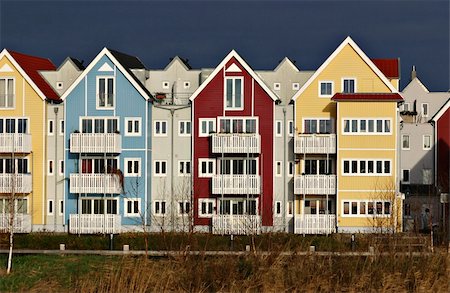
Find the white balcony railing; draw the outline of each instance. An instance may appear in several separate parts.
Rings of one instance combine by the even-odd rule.
[[[212,230],[213,234],[242,235],[259,234],[261,230],[261,217],[257,215],[213,215],[212,222]]]
[[[112,214],[70,214],[69,221],[69,232],[75,234],[99,234],[97,233],[109,234],[114,233],[112,234],[121,233],[121,219],[120,215]]]
[[[295,176],[294,187],[294,194],[336,194],[336,175],[303,175],[299,176]]]
[[[300,154],[306,153],[313,154],[324,154],[328,153],[332,154],[336,153],[336,134],[300,134],[295,137],[295,153]]]
[[[74,174],[70,174],[70,193],[79,193],[102,194],[118,194],[122,193],[122,187],[121,180],[119,176],[114,174],[81,174],[78,173]]]
[[[318,214],[320,215],[312,214],[301,214],[295,216],[295,234],[330,234],[335,232],[336,222],[336,216],[333,214]]]
[[[116,133],[72,133],[70,136],[70,152],[75,153],[121,153],[121,135]]]
[[[32,178],[31,174],[7,174],[3,173],[1,174],[0,175],[0,193],[11,193],[14,191],[16,193],[28,193],[32,192]],[[14,186],[14,190],[13,191],[13,186]]]
[[[16,233],[27,233],[31,232],[31,215],[27,214],[16,213],[14,216],[13,226],[15,234]],[[9,224],[10,218],[10,214],[8,213],[0,213],[0,233],[7,233],[8,231]]]
[[[260,194],[260,175],[214,175],[212,182],[212,193],[215,194]]]
[[[31,141],[31,134],[15,133],[0,133],[0,153],[9,153],[13,152],[22,153],[30,153],[32,148]]]
[[[215,153],[261,153],[261,140],[259,134],[228,134],[218,133],[216,134],[212,134],[211,138],[212,140],[212,152]]]

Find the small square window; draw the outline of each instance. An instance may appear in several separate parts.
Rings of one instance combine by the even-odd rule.
[[[63,82],[60,81],[56,83],[56,89],[63,89],[64,86]]]
[[[189,81],[185,81],[183,85],[184,85],[184,89],[189,89],[191,85]]]
[[[280,90],[281,88],[281,84],[277,82],[276,84],[275,82],[273,88],[274,86],[274,90]]]
[[[299,90],[300,86],[299,87],[299,83],[292,83],[292,90]]]
[[[170,82],[166,81],[163,81],[162,84],[162,88],[165,89],[169,89],[170,87]]]

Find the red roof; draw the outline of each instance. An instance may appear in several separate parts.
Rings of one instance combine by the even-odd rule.
[[[380,70],[387,78],[393,78],[398,79],[399,77],[399,59],[371,59],[371,60]]]
[[[25,72],[36,85],[49,100],[59,101],[60,97],[44,79],[38,72],[40,70],[56,70],[56,66],[48,59],[27,55],[20,53],[8,50],[9,53]]]
[[[396,93],[336,93],[332,98],[332,100],[337,101],[395,101],[399,102],[404,100],[403,99],[400,94]]]

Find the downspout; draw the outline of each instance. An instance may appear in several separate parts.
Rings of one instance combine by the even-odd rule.
[[[287,182],[287,178],[286,165],[289,169],[289,165],[287,161],[287,137],[289,134],[289,127],[286,122],[287,122],[286,113],[286,105],[284,105],[282,111],[283,109],[283,117],[285,129],[283,139],[283,160],[285,165],[285,169],[283,173],[284,174],[283,179],[283,226],[286,233],[288,232],[287,221],[286,222],[287,198],[287,188],[286,190]]]

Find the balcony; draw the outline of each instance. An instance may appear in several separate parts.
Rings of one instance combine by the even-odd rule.
[[[335,233],[336,221],[336,215],[332,214],[301,214],[295,216],[295,225],[294,234],[328,234]]]
[[[300,134],[295,137],[295,153],[298,154],[308,153],[309,154],[336,154],[336,134]]]
[[[212,222],[212,230],[213,234],[242,235],[259,234],[261,230],[261,217],[257,215],[213,215]]]
[[[69,232],[75,234],[114,234],[121,232],[121,216],[114,214],[70,214],[69,221]]]
[[[70,136],[70,152],[75,153],[121,153],[121,135],[116,133],[72,133]]]
[[[260,175],[214,175],[212,182],[212,193],[215,194],[260,194]]]
[[[294,194],[317,194],[321,195],[326,194],[336,194],[336,175],[303,175],[295,177],[294,186]]]
[[[261,153],[261,139],[259,134],[236,134],[238,133],[232,134],[217,133],[211,135],[212,143],[212,152],[215,153]]]
[[[74,174],[70,174],[70,193],[78,193],[101,194],[118,194],[122,193],[122,188],[121,181],[119,176],[114,174],[81,174],[78,173]]]
[[[16,193],[32,193],[32,178],[31,174],[8,174],[2,173],[0,176],[0,193],[12,193],[13,191]]]
[[[31,134],[15,133],[0,133],[0,153],[10,153],[14,152],[19,153],[31,153]]]
[[[27,233],[31,232],[31,215],[27,214],[16,213],[15,215],[14,213],[14,221],[13,225],[14,233]],[[8,231],[9,222],[10,218],[10,214],[8,213],[1,213],[0,216],[0,233],[7,233]]]

